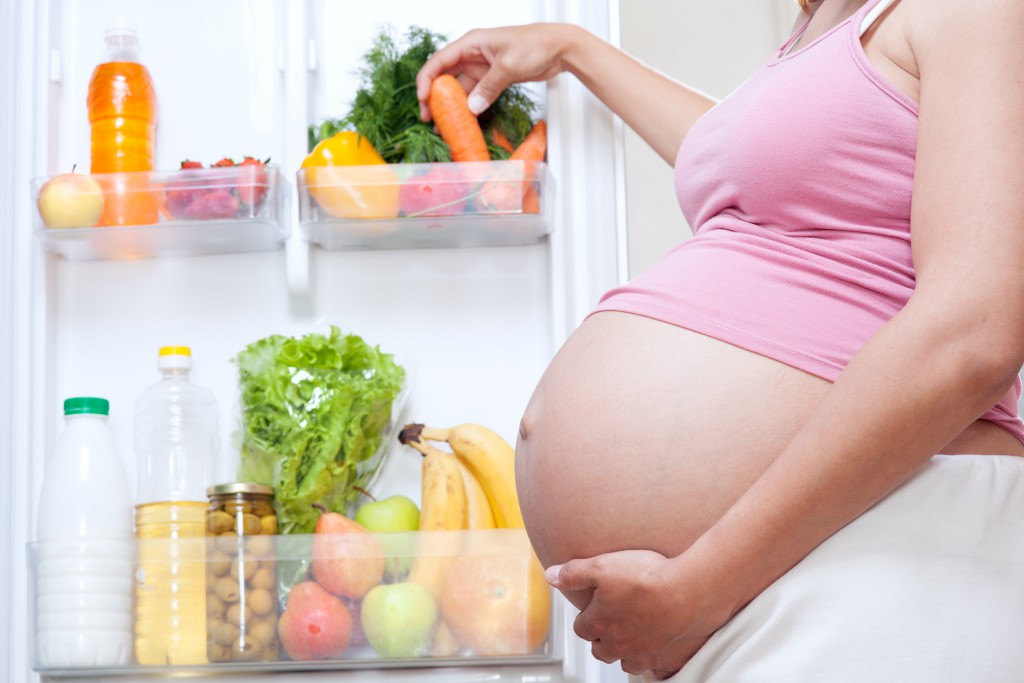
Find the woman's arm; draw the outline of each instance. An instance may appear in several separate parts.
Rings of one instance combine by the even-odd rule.
[[[674,164],[678,149],[691,125],[716,102],[711,98],[669,79],[580,27],[569,24],[535,24],[524,26],[474,30],[433,54],[416,78],[423,120],[431,118],[426,103],[433,79],[443,73],[457,74],[469,94],[470,107],[477,115],[493,102],[505,88],[515,83],[546,80],[564,71],[572,73],[607,106],[646,141],[668,164]]]
[[[564,564],[555,585],[572,589],[594,589],[593,600],[577,621],[577,633],[593,642],[594,655],[603,660],[623,659],[624,669],[674,671],[725,621],[835,532],[894,489],[1001,398],[1010,387],[1024,359],[1024,87],[1024,54],[1018,48],[1019,27],[1024,25],[1024,5],[1017,0],[995,0],[981,9],[968,3],[943,0],[927,3],[908,3],[908,37],[921,77],[921,99],[911,235],[918,286],[908,304],[855,356],[819,408],[749,491],[684,554],[668,560],[641,551]]]

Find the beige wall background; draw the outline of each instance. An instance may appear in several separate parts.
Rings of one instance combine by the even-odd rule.
[[[758,68],[789,35],[800,10],[794,0],[620,0],[620,44],[625,51],[668,76],[720,100]],[[672,169],[628,128],[625,133],[624,155],[629,271],[631,277],[661,258],[667,250],[691,234],[675,199]]]

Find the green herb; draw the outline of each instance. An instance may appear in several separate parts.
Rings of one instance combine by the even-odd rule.
[[[275,501],[282,533],[312,533],[319,514],[312,504],[316,502],[343,515],[360,494],[355,487],[365,487],[379,468],[382,433],[391,418],[393,402],[402,389],[406,373],[391,357],[354,335],[344,335],[333,325],[329,336],[313,333],[297,338],[274,335],[250,344],[233,360],[239,369],[242,420],[240,480],[270,485],[275,488]]]
[[[309,127],[309,149],[340,130],[354,130],[366,137],[387,163],[422,163],[450,161],[450,152],[447,145],[434,130],[433,125],[421,122],[415,82],[416,76],[429,57],[447,41],[443,35],[413,26],[405,34],[403,51],[387,29],[381,29],[372,47],[363,57],[364,65],[359,71],[360,85],[347,115],[340,119],[329,119]],[[514,146],[519,144],[531,128],[536,105],[521,86],[511,86],[478,118],[488,140],[492,159],[507,159],[508,152],[493,144],[488,131],[493,127],[500,128]]]

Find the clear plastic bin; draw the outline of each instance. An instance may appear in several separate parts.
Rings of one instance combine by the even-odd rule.
[[[516,665],[553,663],[561,659],[560,603],[546,582],[523,529],[499,529],[486,531],[452,531],[373,534],[367,532],[259,537],[260,547],[253,547],[251,539],[222,535],[196,539],[152,539],[135,543],[175,544],[176,557],[205,564],[206,587],[198,587],[207,601],[209,649],[216,651],[226,642],[246,633],[253,661],[233,660],[175,666],[127,664],[96,666],[74,661],[57,667],[37,650],[36,628],[39,609],[36,569],[47,551],[46,544],[29,544],[31,620],[33,668],[41,674],[53,676],[94,676],[359,669],[497,664]],[[338,586],[343,577],[363,577],[362,586],[352,590]],[[405,568],[396,573],[384,570],[386,564]],[[440,581],[423,581],[424,576],[440,577]],[[171,556],[164,550],[152,556]],[[248,604],[238,608],[244,596]]]
[[[302,169],[297,174],[300,225],[306,239],[328,250],[523,245],[537,243],[551,232],[550,209],[553,203],[553,181],[544,162],[497,161],[479,162],[317,167]]]
[[[33,180],[34,230],[44,250],[72,260],[131,259],[272,250],[280,247],[289,234],[283,219],[287,197],[279,168],[273,165],[101,174],[74,173]],[[126,208],[119,218],[110,216],[113,204]]]

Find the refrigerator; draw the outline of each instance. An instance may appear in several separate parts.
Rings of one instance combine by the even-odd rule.
[[[134,488],[137,467],[132,446],[132,412],[140,391],[156,380],[156,350],[163,345],[188,344],[194,355],[193,380],[215,393],[221,413],[217,481],[232,481],[237,465],[238,371],[230,360],[249,343],[272,334],[296,336],[337,326],[393,353],[413,370],[402,418],[442,426],[471,421],[489,426],[514,445],[520,416],[550,358],[605,290],[629,278],[626,191],[627,164],[623,124],[569,76],[530,86],[550,127],[540,230],[529,239],[460,246],[427,243],[404,248],[344,248],[319,241],[300,216],[296,172],[308,151],[307,126],[345,113],[358,84],[360,59],[381,27],[423,26],[453,39],[471,28],[551,20],[577,23],[617,44],[620,6],[615,0],[510,0],[506,3],[316,0],[12,0],[0,3],[0,203],[2,282],[0,426],[7,446],[0,469],[2,571],[0,575],[0,681],[51,680],[34,672],[30,644],[31,580],[25,549],[34,539],[38,502],[49,454],[62,427],[61,401],[72,395],[102,395],[111,401],[110,427],[128,480]],[[89,75],[102,56],[104,29],[119,17],[137,26],[142,59],[152,73],[159,102],[156,169],[176,169],[183,158],[269,157],[280,170],[280,202],[272,222],[240,220],[225,238],[228,247],[165,234],[160,243],[135,250],[55,241],[38,232],[32,180],[88,167],[90,138],[85,104]],[[556,594],[555,621],[544,661],[525,664],[479,661],[464,665],[279,671],[258,676],[266,681],[625,682],[621,669],[597,662],[571,631],[575,611]],[[374,490],[419,498],[420,456],[395,443],[387,454]],[[253,680],[251,671],[217,675],[217,681]],[[140,673],[115,677],[115,681],[154,680]],[[111,680],[78,672],[71,680]]]
[[[614,131],[611,117],[569,80],[532,90],[551,125],[545,215],[551,234],[521,245],[333,250],[311,242],[299,222],[296,172],[307,153],[307,125],[345,113],[358,83],[357,70],[374,34],[385,25],[401,33],[414,24],[454,38],[473,27],[565,18],[608,36],[611,7],[604,3],[513,2],[483,6],[469,2],[234,0],[205,1],[43,0],[18,3],[14,33],[16,131],[13,141],[12,225],[31,226],[35,219],[30,180],[88,166],[90,137],[85,102],[90,73],[102,56],[105,27],[121,17],[136,25],[142,59],[152,74],[159,104],[156,169],[175,169],[184,158],[267,157],[281,170],[281,211],[270,227],[240,220],[226,250],[199,242],[176,244],[173,234],[161,245],[78,251],[23,229],[12,234],[12,356],[24,360],[11,370],[10,431],[19,457],[11,457],[6,583],[11,618],[5,640],[10,681],[33,680],[28,624],[31,605],[25,548],[34,538],[36,507],[52,445],[62,426],[61,401],[71,395],[104,395],[111,403],[110,427],[130,485],[136,481],[131,412],[141,390],[156,380],[155,351],[165,344],[189,345],[194,357],[193,380],[215,393],[221,413],[217,481],[233,481],[238,458],[232,447],[237,412],[237,368],[229,361],[249,343],[272,334],[295,336],[339,326],[407,362],[412,378],[404,415],[410,422],[485,424],[514,444],[521,413],[548,360],[599,293],[619,280]],[[521,681],[597,680],[599,666],[574,641],[570,621],[561,621],[547,663],[347,671],[350,680]],[[398,445],[388,453],[374,490],[419,498],[420,456]],[[268,680],[334,680],[338,671],[268,674]],[[251,680],[251,674],[233,674],[224,679]]]

